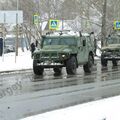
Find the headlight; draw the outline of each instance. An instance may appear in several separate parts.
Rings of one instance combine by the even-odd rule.
[[[62,57],[63,58],[65,58],[67,56],[63,54]]]
[[[104,53],[106,53],[106,51],[101,51]]]
[[[61,54],[63,53],[59,54],[60,59],[63,60],[67,59],[69,56],[69,54],[63,54],[65,53]]]

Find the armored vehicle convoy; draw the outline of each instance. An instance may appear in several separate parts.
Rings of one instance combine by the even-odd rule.
[[[107,39],[107,46],[103,47],[102,47],[101,62],[102,66],[107,66],[108,61],[112,61],[113,66],[117,66],[118,62],[119,59],[120,61],[120,35],[116,33],[113,34],[108,36]]]
[[[33,56],[33,70],[36,75],[42,75],[44,71],[45,68],[53,68],[54,72],[60,74],[62,70],[62,67],[66,67],[66,70],[67,74],[71,74],[72,75],[76,73],[76,69],[77,69],[79,65],[83,65],[83,68],[85,72],[89,72],[89,74],[92,70],[92,68],[94,61],[94,55],[93,50],[94,52],[94,46],[93,41],[90,37],[90,36],[91,35],[86,33],[82,34],[78,32],[66,31],[60,31],[62,32],[57,32],[49,33],[43,36],[42,37],[40,48],[34,52]]]

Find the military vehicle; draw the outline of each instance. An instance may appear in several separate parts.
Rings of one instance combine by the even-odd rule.
[[[93,50],[94,52],[94,46],[93,41],[90,36],[92,35],[90,34],[77,32],[69,31],[59,31],[61,32],[56,32],[50,33],[50,32],[42,37],[40,48],[34,52],[33,57],[33,69],[34,73],[38,75],[42,75],[44,71],[45,68],[53,68],[54,72],[60,74],[62,70],[62,67],[66,67],[66,70],[67,74],[71,74],[72,75],[76,74],[76,69],[77,69],[79,65],[83,65],[83,68],[85,72],[89,72],[90,73],[92,71],[92,67],[94,63],[94,55]]]
[[[113,66],[117,66],[118,64],[118,60],[120,60],[120,35],[117,33],[115,33],[110,35],[106,38],[107,44],[107,46],[102,47],[101,62],[102,66],[105,66],[106,68],[108,61],[112,61]]]

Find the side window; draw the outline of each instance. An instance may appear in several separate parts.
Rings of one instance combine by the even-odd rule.
[[[92,39],[88,36],[86,37],[88,45],[91,46],[93,43]]]
[[[91,41],[90,37],[87,36],[86,38],[89,44]]]

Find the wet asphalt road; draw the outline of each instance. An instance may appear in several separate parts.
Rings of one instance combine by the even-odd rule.
[[[44,75],[42,76],[38,76],[34,75],[32,70],[21,71],[10,73],[1,73],[0,76],[0,120],[14,120],[28,116],[39,113],[42,113],[50,110],[57,109],[82,103],[99,99],[113,96],[118,95],[120,94],[120,66],[116,67],[112,67],[112,66],[109,62],[108,68],[102,68],[100,62],[101,61],[96,61],[96,63],[91,74],[85,74],[83,71],[82,67],[78,67],[77,74],[72,76],[66,74],[65,68],[64,67],[61,75],[54,75],[54,72],[50,69],[45,70]]]
[[[47,90],[57,88],[67,87],[80,85],[93,83],[98,84],[96,83],[101,83],[113,80],[120,79],[120,66],[116,67],[113,68],[111,64],[110,63],[108,68],[102,68],[100,64],[100,60],[99,62],[98,60],[93,69],[93,72],[90,74],[85,74],[81,66],[78,68],[77,73],[76,75],[68,75],[67,76],[66,71],[64,67],[61,75],[55,75],[52,69],[49,69],[45,70],[43,76],[38,76],[34,75],[32,70],[16,71],[18,72],[2,73],[0,75],[0,90],[2,90],[11,86],[12,85],[16,84],[17,82],[21,82],[22,88],[22,89],[14,91],[14,95],[29,93],[37,91]]]

